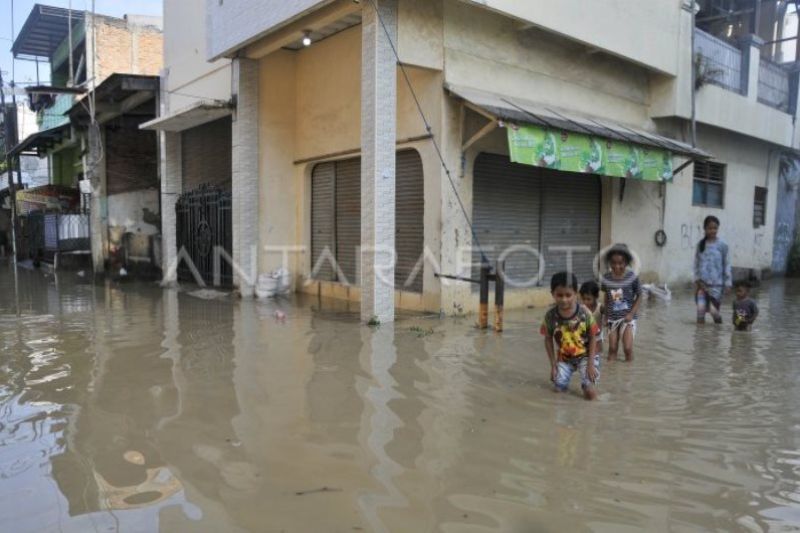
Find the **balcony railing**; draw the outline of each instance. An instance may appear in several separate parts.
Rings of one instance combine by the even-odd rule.
[[[700,64],[695,67],[699,69],[698,75],[702,76],[703,82],[717,85],[734,92],[743,94],[742,59],[742,52],[737,48],[699,29],[695,29],[695,57],[700,59]]]
[[[757,95],[759,102],[785,112],[789,112],[790,106],[790,93],[789,72],[781,66],[765,59],[761,58],[759,65],[758,92]]]

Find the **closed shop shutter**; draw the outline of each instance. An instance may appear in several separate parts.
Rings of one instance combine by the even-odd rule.
[[[232,125],[230,116],[186,130],[182,134],[182,184],[184,192],[198,188],[201,184],[210,184],[229,190],[231,186],[232,164]]]
[[[312,272],[312,278],[320,280],[331,281],[335,279],[333,266],[330,261],[335,257],[334,232],[334,187],[335,163],[322,163],[315,166],[312,172],[311,219],[311,269],[318,268]],[[318,263],[327,246],[328,252],[327,257],[323,262]]]
[[[421,293],[423,289],[423,273],[421,268],[412,280],[408,279],[423,253],[424,243],[424,184],[422,162],[417,150],[405,150],[397,153],[396,162],[396,216],[395,245],[397,256],[395,275],[395,287],[399,290]]]
[[[360,257],[356,256],[361,243],[361,174],[360,157],[331,163],[322,163],[315,166],[312,172],[311,215],[311,233],[312,267],[316,264],[327,243],[330,248],[346,280],[339,280],[332,268],[325,264],[313,277],[320,280],[345,281],[352,285],[360,285]],[[397,254],[395,281],[396,289],[414,292],[423,292],[423,278],[421,270],[409,285],[405,285],[423,252],[424,242],[424,182],[421,157],[414,149],[397,153],[396,166],[396,196],[395,200],[396,218],[395,243]]]
[[[601,187],[599,178],[595,176],[544,170],[543,175],[542,230],[542,252],[546,259],[545,281],[556,272],[567,269],[567,252],[551,250],[551,247],[589,247],[589,252],[573,252],[573,269],[580,282],[594,279],[593,260],[598,251],[600,236],[600,225]]]
[[[335,162],[335,206],[336,259],[348,283],[357,286],[360,282],[357,267],[357,251],[360,246],[361,236],[360,158],[346,160]],[[346,280],[337,280],[343,282]]]
[[[507,156],[482,153],[475,160],[473,192],[473,225],[481,247],[493,266],[500,255],[511,246],[525,246],[538,251],[540,230],[541,179],[539,168],[512,163]],[[535,253],[521,251],[506,256],[507,286],[511,289],[517,283],[532,281],[539,271],[539,262]],[[481,258],[477,245],[473,247],[473,277],[477,280]]]

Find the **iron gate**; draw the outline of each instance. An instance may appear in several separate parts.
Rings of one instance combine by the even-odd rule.
[[[215,186],[203,185],[198,188],[181,194],[176,202],[176,226],[178,257],[178,279],[186,281],[197,281],[195,271],[206,285],[229,286],[233,285],[232,252],[232,225],[231,192]]]

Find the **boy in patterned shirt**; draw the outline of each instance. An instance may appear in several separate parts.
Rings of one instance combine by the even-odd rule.
[[[551,291],[555,304],[545,315],[541,328],[541,333],[545,338],[545,346],[551,366],[551,378],[557,391],[567,391],[573,372],[580,371],[581,383],[585,399],[592,400],[597,398],[596,385],[599,377],[600,357],[596,350],[596,339],[600,331],[590,311],[578,302],[578,285],[576,275],[566,272],[558,272],[551,278]]]

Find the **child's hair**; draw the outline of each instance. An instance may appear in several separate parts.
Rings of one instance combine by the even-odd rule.
[[[617,243],[612,246],[605,254],[605,260],[606,264],[609,264],[612,258],[616,255],[620,255],[628,266],[633,262],[633,257],[627,245],[623,243]]]
[[[578,289],[578,280],[574,273],[570,273],[563,271],[553,275],[551,279],[551,292],[553,292],[560,287],[566,287],[571,288],[576,292]]]
[[[580,286],[579,293],[581,295],[590,295],[595,298],[599,298],[599,285],[595,281],[591,280],[585,282]]]
[[[744,280],[739,280],[734,283],[734,288],[737,288],[742,287],[748,290],[750,290],[752,287],[751,283],[747,280],[743,279]]]
[[[710,216],[705,217],[703,224],[704,231],[710,223],[716,223],[718,227],[721,224],[718,218],[712,215],[708,215]],[[700,253],[703,253],[705,250],[707,237],[704,236],[699,243],[698,248]]]

